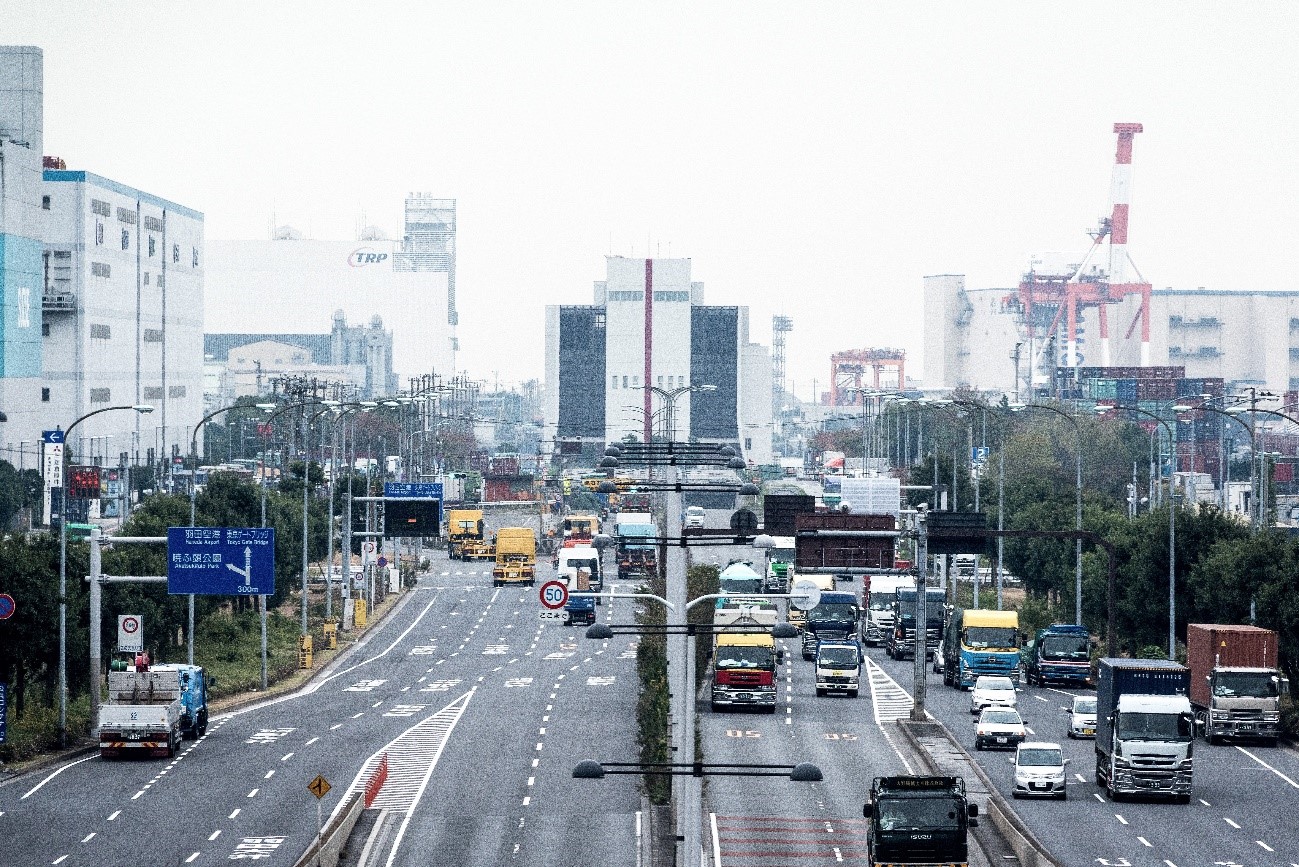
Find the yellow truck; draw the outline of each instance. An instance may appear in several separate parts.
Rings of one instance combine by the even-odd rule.
[[[536,581],[536,535],[533,529],[512,527],[498,530],[494,539],[495,563],[493,570],[493,586],[498,587],[525,583],[530,586],[534,586]]]
[[[494,546],[485,538],[483,513],[481,510],[453,509],[447,512],[447,526],[448,554],[450,559],[471,560],[492,560],[495,555]]]

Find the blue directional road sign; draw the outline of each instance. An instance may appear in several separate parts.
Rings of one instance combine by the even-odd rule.
[[[384,496],[398,498],[435,498],[441,500],[443,496],[443,483],[420,483],[384,482]]]
[[[42,442],[53,444],[64,443],[65,432],[60,429],[48,431],[42,431]]]
[[[173,594],[225,595],[269,595],[275,592],[274,575],[275,533],[274,528],[249,528],[173,527],[168,529],[168,593]]]

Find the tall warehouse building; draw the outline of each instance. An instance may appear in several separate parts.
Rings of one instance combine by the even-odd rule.
[[[544,439],[557,441],[571,452],[579,442],[586,455],[597,456],[607,444],[631,436],[643,441],[648,427],[651,436],[739,445],[746,459],[762,465],[771,461],[771,367],[768,349],[749,341],[749,314],[747,306],[705,306],[703,283],[690,281],[690,259],[648,259],[607,256],[607,279],[595,283],[593,305],[554,305],[546,307],[546,382]]]

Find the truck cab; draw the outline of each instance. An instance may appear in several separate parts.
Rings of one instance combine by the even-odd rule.
[[[602,562],[599,550],[589,546],[562,547],[557,553],[556,576],[561,579],[574,578],[579,569],[586,572],[590,592],[603,592]],[[570,589],[575,589],[570,581]],[[600,604],[597,599],[594,604]]]
[[[902,588],[914,589],[915,583],[913,578],[901,576],[873,576],[870,583],[869,590],[863,602],[865,621],[863,625],[863,640],[867,646],[876,646],[885,642],[892,633],[894,624],[893,604],[898,590]]]
[[[763,578],[746,562],[731,562],[719,575],[719,597],[715,602],[714,621],[715,626],[724,626],[740,623],[749,623],[773,627],[779,617],[779,610],[775,602],[762,597]]]
[[[1013,676],[1017,671],[1020,663],[1018,612],[1011,610],[963,609],[957,608],[952,611],[942,642],[944,684],[962,689],[970,689],[979,675]]]
[[[892,615],[893,626],[885,641],[886,651],[890,657],[899,660],[915,657],[916,631],[915,615],[917,599],[917,592],[914,587],[899,587],[895,592]],[[931,588],[926,590],[926,659],[939,652],[943,631],[946,598],[943,590]]]
[[[821,593],[818,604],[805,613],[802,640],[802,655],[805,660],[813,660],[819,642],[824,639],[854,640],[858,634],[860,619],[860,607],[855,595],[851,592],[831,591]]]
[[[774,545],[767,551],[767,565],[764,583],[764,591],[770,593],[788,593],[794,576],[795,542],[794,537],[777,537],[773,539]]]
[[[900,776],[875,778],[871,785],[869,802],[863,806],[863,814],[870,822],[867,834],[868,859],[871,865],[966,865],[968,861],[968,829],[977,826],[978,806],[968,802],[963,778],[955,777]]]
[[[1090,653],[1091,645],[1089,631],[1083,625],[1055,624],[1038,631],[1024,646],[1021,655],[1025,681],[1030,684],[1049,685],[1054,682],[1067,686],[1087,686],[1091,678]]]
[[[1189,670],[1174,661],[1164,660],[1101,658],[1098,663],[1096,744],[1096,779],[1110,797],[1144,794],[1171,795],[1182,804],[1190,803],[1193,778],[1194,724],[1190,701],[1186,694],[1189,680]]]
[[[713,710],[729,707],[756,707],[768,713],[774,713],[776,704],[775,670],[778,664],[783,661],[783,651],[777,651],[772,636],[766,632],[723,632],[715,635],[711,705]]]
[[[536,544],[535,530],[520,527],[498,529],[495,540],[495,564],[493,568],[493,586],[525,584],[535,586]]]
[[[818,641],[814,655],[816,694],[822,696],[835,692],[842,692],[853,698],[859,696],[862,669],[865,661],[864,649],[858,641],[850,639],[827,639]]]

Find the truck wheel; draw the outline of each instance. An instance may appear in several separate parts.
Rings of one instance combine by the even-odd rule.
[[[199,724],[196,730],[198,738],[206,735],[207,731],[208,718],[206,710],[199,713]]]
[[[826,691],[820,688],[816,688],[816,697],[823,697],[826,695]]]
[[[1176,803],[1184,805],[1189,804],[1191,800],[1191,794],[1179,794],[1176,798]]]
[[[850,690],[847,695],[851,698],[856,698],[860,695],[858,690]]]

